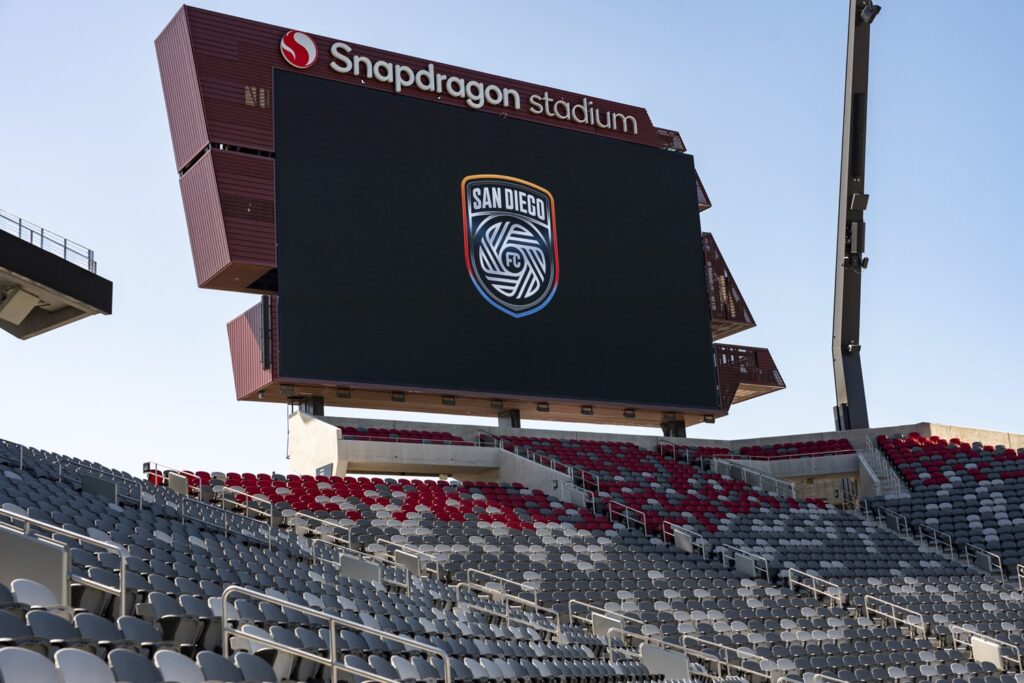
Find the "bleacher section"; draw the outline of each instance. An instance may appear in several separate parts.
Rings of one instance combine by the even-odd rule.
[[[1014,584],[927,548],[870,517],[807,501],[785,500],[723,475],[668,448],[644,448],[627,442],[525,438],[504,445],[543,453],[553,465],[591,472],[595,494],[585,509],[515,483],[171,471],[151,472],[145,481],[89,463],[0,442],[0,520],[13,530],[27,518],[48,525],[71,547],[73,616],[44,588],[17,579],[0,590],[0,681],[326,680],[332,632],[344,680],[363,680],[365,670],[381,681],[443,680],[446,662],[455,681],[640,681],[668,679],[710,681],[980,681],[985,683],[1023,680],[1019,650],[1024,643],[1024,593]],[[123,547],[127,555],[125,608],[117,596],[121,580],[118,554],[89,547],[87,540]],[[91,494],[96,479],[118,483],[118,503]],[[173,492],[176,475],[183,475],[189,497]],[[644,513],[638,526],[617,505]],[[658,670],[658,650],[675,664]]]
[[[910,486],[912,496],[871,499],[868,504],[883,515],[899,515],[894,521],[906,525],[913,533],[922,534],[938,546],[959,552],[968,552],[984,563],[997,562],[988,553],[995,554],[1012,577],[1017,575],[1015,567],[1024,561],[1024,450],[979,443],[962,443],[959,438],[944,439],[911,433],[907,436],[877,437],[878,446]]]

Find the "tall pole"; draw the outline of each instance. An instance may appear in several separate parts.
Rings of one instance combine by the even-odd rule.
[[[850,0],[846,69],[837,244],[832,350],[836,392],[835,421],[837,430],[867,428],[869,424],[860,354],[860,312],[862,271],[867,267],[868,258],[864,256],[865,234],[864,212],[868,203],[868,196],[864,190],[864,179],[870,26],[881,8],[870,0]]]

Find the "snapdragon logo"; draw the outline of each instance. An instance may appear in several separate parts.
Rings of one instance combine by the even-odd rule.
[[[280,42],[280,48],[282,56],[291,66],[301,69],[306,69],[312,66],[316,61],[318,54],[316,46],[311,37],[304,33],[290,29],[282,38]]]

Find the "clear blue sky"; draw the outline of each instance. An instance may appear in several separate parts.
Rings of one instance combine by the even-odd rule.
[[[0,436],[138,471],[144,459],[214,469],[284,470],[285,407],[235,402],[224,323],[254,303],[255,297],[196,288],[152,40],[179,7],[175,2],[0,2],[0,135],[0,207],[95,248],[101,273],[115,282],[114,316],[94,318],[26,342],[0,335]],[[739,405],[718,424],[691,429],[691,437],[728,438],[831,429],[833,398],[830,343],[846,15],[844,0],[624,3],[530,2],[199,2],[203,7],[645,107],[657,125],[681,130],[715,206],[702,215],[703,228],[714,233],[759,325],[729,342],[770,347],[789,388],[769,397]],[[873,28],[867,179],[869,268],[864,283],[863,357],[873,426],[925,420],[1024,432],[1024,376],[1020,214],[1024,54],[1019,39],[1024,3],[1016,1],[889,0]]]

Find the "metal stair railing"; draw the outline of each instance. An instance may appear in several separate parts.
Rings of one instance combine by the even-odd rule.
[[[980,639],[987,644],[999,646],[1000,669],[1005,669],[1007,664],[1011,664],[1019,671],[1024,671],[1024,663],[1022,663],[1021,651],[1019,646],[959,625],[950,625],[950,633],[954,648],[973,648],[973,639]]]
[[[607,506],[609,521],[622,523],[629,528],[637,528],[642,529],[646,534],[647,528],[647,515],[642,511],[615,500],[608,500]]]
[[[720,680],[728,676],[738,675],[745,678],[751,683],[774,683],[778,673],[771,673],[776,668],[775,661],[752,652],[746,652],[689,634],[684,634],[681,639],[684,654],[691,659],[699,661],[704,668],[715,672],[714,676]],[[757,670],[745,665],[749,662],[766,665],[770,670]]]
[[[592,628],[594,624],[593,615],[597,614],[604,617],[638,625],[642,628],[647,623],[623,613],[611,610],[575,599],[570,599],[568,606],[569,625],[574,625],[577,621]],[[589,610],[589,616],[582,614],[578,614],[572,609],[575,605]]]
[[[750,559],[753,563],[755,571],[762,575],[766,580],[771,581],[771,576],[770,565],[767,558],[752,552],[744,550],[728,544],[723,544],[717,548],[721,554],[722,564],[727,567],[730,560],[735,565],[737,556],[742,556]]]
[[[472,568],[467,571],[467,580],[458,583],[454,588],[456,599],[456,606],[460,606],[492,616],[502,618],[509,622],[522,624],[548,633],[555,637],[560,635],[561,618],[557,611],[540,604],[537,588]],[[491,608],[462,600],[462,589],[467,589],[486,596],[504,609]],[[514,586],[525,592],[533,592],[534,599],[530,600],[520,595],[516,595],[500,588],[494,588],[493,583],[505,586]],[[513,611],[513,606],[525,614],[532,613],[548,621],[552,626],[533,621],[523,616],[517,616]],[[491,581],[486,583],[471,580],[475,575]]]
[[[943,554],[948,554],[950,559],[957,560],[957,554],[951,535],[947,534],[927,525],[922,524],[918,526],[918,537],[920,542],[930,548]]]
[[[927,637],[928,631],[928,626],[922,613],[910,609],[872,595],[866,595],[864,601],[864,614],[870,618],[875,616],[898,625],[903,625],[919,632],[922,638]]]
[[[668,521],[663,521],[662,526],[662,538],[668,543],[670,536],[673,544],[675,541],[675,535],[680,534],[689,538],[691,544],[705,560],[708,559],[711,545],[705,537],[699,533],[688,529]]]
[[[785,498],[796,498],[795,485],[791,482],[728,459],[715,458],[710,461],[710,469],[713,473],[729,477],[733,479],[742,481],[753,487],[774,495]]]
[[[806,589],[816,596],[822,598],[838,607],[842,607],[846,599],[839,585],[835,583],[791,567],[788,571],[788,582],[791,590],[798,593],[797,588]]]
[[[630,640],[649,644],[659,648],[685,655],[689,658],[690,654],[687,648],[681,645],[643,634],[633,633],[617,627],[612,627],[606,632],[607,646],[607,651],[609,655],[609,661],[615,662],[615,655],[637,659],[641,658],[639,650],[632,650],[625,647]],[[716,683],[721,677],[717,677],[709,673],[690,670],[685,673],[687,680],[697,683]],[[613,639],[617,636],[624,647],[615,647]]]
[[[394,634],[302,605],[239,586],[227,586],[222,595],[222,652],[224,656],[230,658],[232,636],[263,645],[300,658],[316,662],[330,669],[330,683],[338,683],[338,670],[356,676],[358,680],[370,680],[379,683],[400,683],[377,673],[346,665],[338,656],[338,629],[343,628],[358,632],[368,633],[384,640],[399,643],[408,649],[419,650],[439,657],[444,665],[444,683],[453,683],[450,656],[439,648],[419,642],[409,637]],[[326,622],[330,633],[328,641],[328,658],[305,649],[285,645],[270,638],[248,633],[232,626],[228,616],[228,598],[232,595],[241,595],[289,609]]]
[[[0,509],[0,515],[8,518],[14,522],[0,520],[0,527],[32,537],[31,529],[35,527],[56,535],[71,538],[81,543],[92,545],[117,554],[120,560],[119,584],[116,588],[85,577],[75,577],[73,581],[99,591],[114,595],[120,599],[120,616],[125,616],[127,608],[126,562],[130,554],[127,548],[117,543],[104,541],[82,534],[64,529],[58,526],[34,519],[27,515],[8,510]],[[68,545],[58,538],[38,537],[68,549]]]

